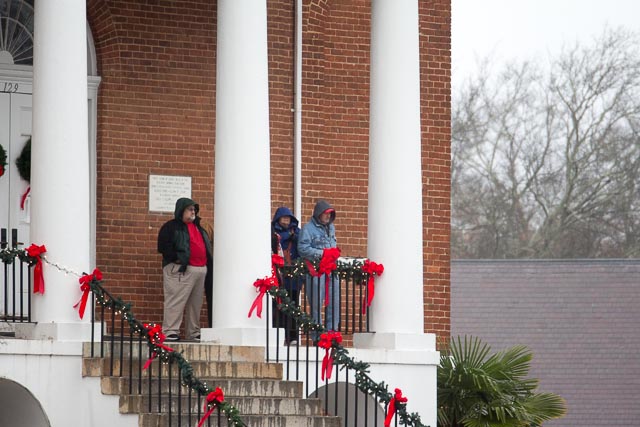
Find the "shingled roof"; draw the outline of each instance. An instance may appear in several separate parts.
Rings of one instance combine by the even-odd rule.
[[[527,345],[534,353],[531,376],[540,380],[539,390],[557,393],[566,399],[569,411],[565,418],[549,422],[544,426],[640,426],[640,260],[457,260],[451,262],[451,335],[477,335],[496,352],[517,344]]]

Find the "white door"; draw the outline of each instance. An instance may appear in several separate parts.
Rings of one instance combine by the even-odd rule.
[[[4,247],[13,247],[17,243],[18,248],[25,248],[31,243],[29,238],[30,208],[28,196],[23,204],[21,202],[30,184],[21,178],[15,163],[31,135],[32,112],[31,101],[31,95],[14,92],[2,92],[0,96],[0,143],[7,153],[7,163],[4,174],[0,179],[0,231]],[[0,269],[0,321],[4,317],[9,317],[15,320],[26,315],[28,302],[27,275],[26,270],[20,271],[20,263]]]

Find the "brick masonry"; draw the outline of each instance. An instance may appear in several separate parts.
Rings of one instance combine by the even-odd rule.
[[[138,318],[151,321],[162,320],[160,257],[156,252],[157,230],[171,216],[148,213],[148,174],[192,175],[193,198],[201,204],[203,218],[213,223],[216,50],[216,0],[167,1],[87,0],[87,11],[98,58],[98,73],[102,79],[98,101],[97,262],[109,280],[108,287],[134,304]],[[336,230],[344,255],[366,256],[368,163],[369,94],[370,2],[363,0],[315,0],[303,2],[303,128],[302,175],[304,224],[318,198],[330,199],[337,211]],[[449,333],[449,232],[451,0],[419,1],[420,19],[424,250],[424,330],[446,337]],[[294,1],[268,0],[268,37],[272,208],[293,203]]]

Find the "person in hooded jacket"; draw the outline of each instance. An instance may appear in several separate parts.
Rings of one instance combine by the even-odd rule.
[[[336,215],[335,209],[326,200],[319,200],[314,208],[311,220],[303,226],[298,244],[298,252],[305,259],[311,261],[317,261],[321,259],[325,248],[332,248],[337,247],[334,222]],[[319,277],[307,275],[305,282],[305,293],[310,305],[313,319],[318,323],[322,323],[321,316],[321,309],[324,305],[326,296],[327,302],[324,326],[329,330],[337,331],[339,327],[339,311],[340,307],[339,294],[339,279],[335,277],[329,277],[329,295],[325,295],[325,288],[326,274]],[[311,336],[316,345],[320,336],[317,331],[312,331]]]
[[[158,235],[158,250],[162,255],[164,299],[163,330],[166,336],[166,341],[178,341],[183,313],[186,307],[185,324],[185,334],[187,339],[194,340],[200,340],[200,313],[202,308],[207,264],[212,258],[212,248],[208,233],[200,226],[199,205],[189,198],[181,198],[176,201],[174,219],[166,222],[161,228]]]
[[[299,257],[297,246],[300,230],[298,226],[299,222],[288,207],[279,207],[276,211],[271,223],[272,249],[273,254],[278,254],[284,258],[285,267],[293,264]],[[299,333],[298,323],[292,318],[281,313],[277,310],[274,310],[274,327],[284,327],[285,331],[285,345],[294,345],[298,343]],[[299,297],[302,284],[302,280],[298,278],[287,277],[281,273],[280,278],[280,283],[286,289],[293,304],[299,308]]]

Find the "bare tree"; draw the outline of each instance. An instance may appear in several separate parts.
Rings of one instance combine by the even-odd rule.
[[[537,258],[626,257],[640,255],[640,57],[637,34],[619,30],[607,31],[590,46],[577,45],[552,59],[546,70],[531,62],[507,65],[500,73],[491,73],[487,65],[454,96],[452,119],[452,254],[459,258]]]

